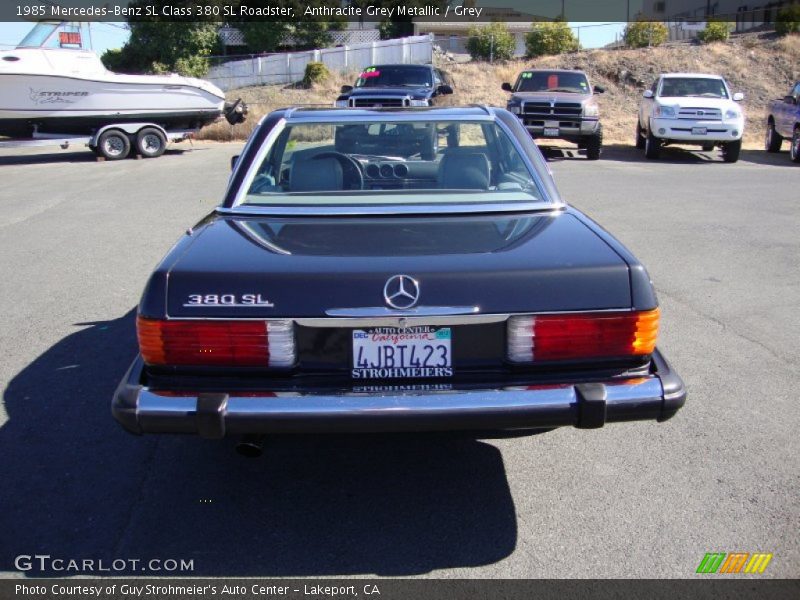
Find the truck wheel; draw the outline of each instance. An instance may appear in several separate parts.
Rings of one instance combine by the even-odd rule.
[[[775,130],[774,124],[771,120],[767,125],[765,137],[765,151],[771,153],[776,153],[780,151],[783,140],[782,136]]]
[[[146,158],[155,158],[160,156],[165,152],[167,143],[166,138],[162,132],[156,128],[152,127],[145,127],[138,132],[136,136],[136,149],[139,154]]]
[[[603,137],[602,128],[598,126],[597,132],[586,139],[586,156],[588,160],[597,160],[600,158],[602,151],[602,143]]]
[[[742,139],[735,141],[726,143],[722,145],[722,156],[724,161],[728,163],[734,163],[738,161],[741,149],[742,143]]]
[[[794,130],[791,142],[790,156],[792,161],[796,163],[800,163],[800,127],[798,127]]]
[[[636,148],[641,150],[646,148],[646,141],[644,133],[641,127],[640,123],[637,122],[636,131]]]
[[[101,134],[97,142],[97,149],[100,155],[108,160],[120,160],[126,158],[130,151],[131,146],[129,138],[122,130],[110,129]]]
[[[645,142],[645,154],[646,158],[651,160],[658,159],[660,155],[661,143],[659,139],[653,136],[652,132],[648,132]]]

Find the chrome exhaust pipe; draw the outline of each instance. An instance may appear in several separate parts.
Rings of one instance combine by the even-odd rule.
[[[236,452],[242,456],[250,458],[259,458],[263,453],[263,449],[264,441],[266,436],[258,434],[249,434],[243,436],[239,443],[236,446]]]

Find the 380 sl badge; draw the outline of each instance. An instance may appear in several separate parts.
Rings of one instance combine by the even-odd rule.
[[[192,294],[188,296],[187,301],[182,305],[185,307],[250,307],[274,308],[274,304],[260,294],[250,293],[240,295],[234,294]]]

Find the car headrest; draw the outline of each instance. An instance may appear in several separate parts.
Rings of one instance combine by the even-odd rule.
[[[490,182],[490,169],[489,162],[485,154],[477,153],[458,152],[445,154],[439,166],[439,187],[443,189],[469,189],[488,190]]]
[[[290,192],[343,190],[343,168],[337,159],[329,157],[321,158],[302,159],[295,162],[291,168],[290,179]]]

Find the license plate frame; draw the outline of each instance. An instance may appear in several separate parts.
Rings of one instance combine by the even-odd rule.
[[[451,377],[453,373],[452,348],[452,327],[419,326],[404,329],[389,327],[376,327],[351,330],[351,375],[353,379],[364,380],[397,379],[421,379]]]
[[[692,135],[707,135],[708,132],[706,127],[692,127],[691,131]]]

